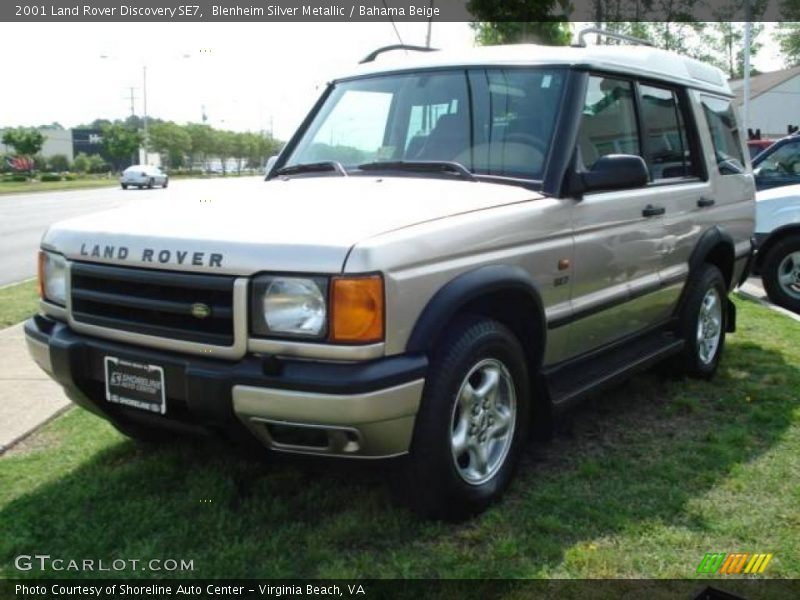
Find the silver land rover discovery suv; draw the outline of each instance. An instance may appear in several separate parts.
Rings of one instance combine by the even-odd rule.
[[[30,353],[77,404],[104,417],[131,437],[149,439],[199,431],[254,438],[273,451],[368,459],[397,457],[392,467],[411,506],[422,514],[455,520],[482,510],[503,492],[531,432],[546,432],[557,409],[668,357],[687,375],[711,378],[721,359],[726,333],[735,330],[735,310],[727,295],[747,274],[754,223],[754,186],[728,85],[719,69],[647,46],[555,47],[521,45],[476,49],[459,56],[438,52],[383,56],[332,82],[251,195],[205,202],[160,204],[157,214],[130,207],[59,223],[43,236],[41,256],[42,311],[25,325]]]

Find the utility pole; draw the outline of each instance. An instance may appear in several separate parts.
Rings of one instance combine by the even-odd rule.
[[[429,16],[428,19],[427,28],[426,41],[425,46],[430,49],[431,45],[432,21],[432,16]],[[429,14],[433,13],[434,0],[430,0],[429,4],[429,8],[431,9]]]
[[[132,117],[135,116],[135,91],[136,87],[131,86],[128,88],[129,90],[130,112]]]
[[[143,122],[144,144],[144,155],[143,164],[147,165],[148,159],[148,139],[147,94],[147,66],[143,64]]]
[[[750,92],[750,65],[751,43],[751,9],[750,0],[745,0],[745,20],[744,43],[744,63],[743,86],[743,119],[742,130],[746,133],[750,124],[749,116]]]

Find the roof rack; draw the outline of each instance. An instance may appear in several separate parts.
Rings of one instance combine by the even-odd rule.
[[[636,37],[599,28],[587,28],[580,31],[578,35],[578,40],[575,46],[580,47],[586,47],[585,36],[589,34],[596,34],[633,43],[637,45],[652,46],[654,45],[650,42]]]
[[[426,52],[436,51],[439,49],[423,46],[410,45],[402,44],[396,44],[378,48],[369,54],[358,63],[361,64],[372,62],[381,54],[388,51],[399,50]]]

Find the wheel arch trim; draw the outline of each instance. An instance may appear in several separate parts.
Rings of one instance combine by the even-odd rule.
[[[543,356],[546,337],[546,323],[543,303],[537,286],[528,273],[520,267],[508,265],[487,265],[458,275],[438,290],[423,309],[414,326],[406,347],[408,353],[424,353],[430,351],[441,336],[452,317],[471,303],[494,294],[505,292],[522,293],[530,300],[535,308],[535,314],[531,317],[536,320],[538,336],[535,342]]]

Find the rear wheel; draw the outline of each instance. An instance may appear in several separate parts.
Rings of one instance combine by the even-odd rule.
[[[166,188],[168,187],[169,179],[165,177],[162,188]]]
[[[762,272],[762,280],[766,291],[771,301],[778,305],[793,311],[800,313],[800,236],[793,236],[784,239],[775,244],[766,255]]]
[[[683,373],[693,376],[707,379],[712,377],[716,371],[723,351],[727,324],[727,292],[725,280],[719,268],[710,264],[704,264],[689,283],[678,325],[678,334],[685,340],[685,347],[678,361],[678,365]]]
[[[472,317],[458,320],[450,334],[433,355],[420,409],[416,419],[412,448],[401,469],[398,490],[415,511],[425,516],[450,520],[459,520],[482,511],[499,498],[511,479],[527,436],[529,421],[529,389],[527,369],[523,351],[517,339],[505,326],[494,320]]]
[[[127,190],[128,185],[123,183],[122,185],[121,183],[121,186],[123,190]]]

